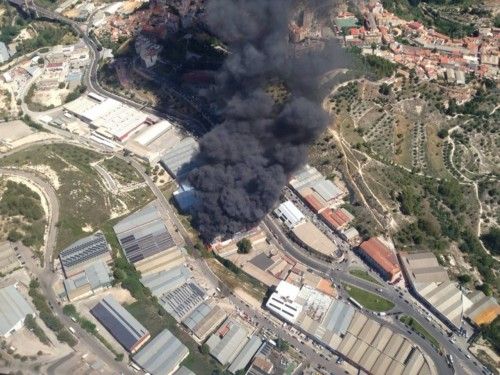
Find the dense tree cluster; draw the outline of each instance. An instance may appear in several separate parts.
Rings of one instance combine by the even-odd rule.
[[[7,188],[4,192],[0,201],[0,214],[7,216],[16,216],[20,215],[26,218],[27,220],[32,221],[38,220],[42,218],[44,214],[43,210],[40,204],[40,196],[25,185],[21,183],[17,183],[12,181],[7,181]]]
[[[500,228],[496,227],[492,227],[489,231],[481,236],[481,238],[485,246],[492,252],[496,255],[500,255]]]
[[[244,238],[237,242],[237,252],[241,254],[249,254],[252,249],[252,245],[251,241],[247,238]]]
[[[483,337],[487,339],[494,347],[498,354],[499,352],[500,354],[500,316],[498,316],[491,324],[482,327],[482,331]]]

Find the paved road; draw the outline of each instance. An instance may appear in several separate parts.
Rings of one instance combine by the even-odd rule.
[[[429,322],[421,315],[413,298],[407,291],[404,291],[402,298],[396,289],[389,286],[384,283],[382,287],[351,275],[343,271],[338,271],[332,267],[332,264],[325,262],[311,256],[302,249],[288,239],[279,226],[269,214],[263,221],[272,238],[289,254],[300,262],[307,265],[325,277],[333,279],[337,283],[346,282],[379,295],[395,303],[395,307],[393,310],[412,317],[416,320],[433,336],[437,339],[439,343],[446,353],[451,353],[454,357],[460,361],[461,366],[456,366],[455,372],[459,374],[475,374],[481,372],[481,367],[473,364],[472,361],[465,357],[464,350],[449,342],[446,333],[439,329],[433,324]],[[407,331],[402,324],[398,324],[399,330],[404,332],[408,338],[419,343],[434,361],[440,374],[450,373],[451,371],[447,366],[444,357],[440,356],[426,340],[422,341],[420,337]]]
[[[80,24],[41,7],[36,5],[38,13],[45,17],[58,20],[67,24],[74,28],[90,49],[91,59],[90,67],[87,71],[84,78],[87,87],[98,93],[122,102],[156,116],[167,118],[177,122],[180,120],[170,114],[151,108],[146,107],[142,104],[120,96],[105,90],[100,86],[97,80],[97,73],[99,56],[99,52],[97,47],[91,38],[82,29]],[[360,286],[368,289],[373,286],[343,272],[332,271],[329,265],[305,255],[292,244],[288,240],[281,230],[274,225],[271,219],[267,218],[265,222],[280,239],[286,251],[303,263],[326,275],[341,281],[346,281],[355,285]],[[381,294],[385,297],[395,302],[398,310],[413,316],[432,334],[437,334],[436,338],[448,353],[454,354],[456,358],[460,359],[468,368],[472,369],[472,373],[477,372],[477,368],[473,366],[463,353],[459,351],[455,345],[450,345],[442,335],[442,332],[438,331],[424,319],[423,320],[411,305],[399,302],[397,292],[384,287]],[[146,181],[155,194],[162,202],[162,207],[169,207],[168,203],[161,192],[152,181],[150,182]],[[169,216],[176,225],[179,231],[183,231],[182,226],[175,217],[175,213]],[[188,116],[180,121],[187,121],[192,125],[195,123]],[[188,233],[182,233],[184,239],[190,242]],[[438,357],[436,365],[443,362],[442,358]],[[165,208],[165,212],[169,213],[168,209]],[[447,370],[443,368],[443,374]],[[437,366],[441,369],[441,365]]]
[[[71,326],[76,330],[79,343],[77,348],[80,353],[91,352],[98,356],[113,371],[126,374],[131,373],[127,365],[123,363],[115,361],[113,355],[92,335],[88,333],[72,322],[71,319],[63,314],[62,308],[52,286],[56,280],[56,276],[52,270],[52,255],[56,245],[57,229],[57,223],[59,220],[59,202],[54,188],[47,182],[35,173],[28,172],[17,170],[1,168],[0,174],[21,177],[29,180],[40,188],[44,193],[47,199],[49,207],[48,228],[44,267],[39,267],[34,263],[25,258],[26,265],[32,277],[38,278],[43,294],[47,299],[55,314],[62,321],[64,326]]]

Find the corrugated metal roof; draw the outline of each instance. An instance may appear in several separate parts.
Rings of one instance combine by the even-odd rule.
[[[112,335],[123,347],[130,351],[136,343],[149,334],[146,328],[140,323],[122,306],[110,295],[108,295],[95,306],[90,311],[96,318]]]
[[[34,314],[33,310],[26,300],[19,292],[13,284],[4,288],[0,289],[0,335],[4,336],[10,332],[20,321],[23,321],[28,314]]]
[[[340,196],[342,192],[332,181],[328,180],[321,180],[314,183],[311,187],[324,201],[329,202],[335,199]]]
[[[173,375],[196,375],[196,374],[184,366],[182,366],[176,371],[175,371]]]
[[[109,246],[104,235],[100,230],[92,235],[82,238],[63,250],[59,255],[63,267],[66,271],[79,264],[104,255],[109,255]]]
[[[228,369],[230,373],[235,373],[239,370],[244,369],[248,364],[262,345],[262,339],[257,336],[252,336],[249,341],[248,341],[232,363]]]
[[[166,311],[178,321],[182,321],[192,310],[198,306],[205,300],[206,296],[202,289],[197,284],[190,282],[191,283],[184,284],[164,294],[159,297],[159,302]]]
[[[153,375],[167,375],[172,373],[189,353],[188,348],[177,339],[169,330],[165,329],[133,356],[133,361],[143,368],[144,370]],[[179,373],[188,374],[191,372],[187,372],[184,371]]]
[[[182,140],[175,146],[164,154],[160,161],[162,164],[173,177],[176,178],[180,177],[188,172],[188,170],[182,168],[185,164],[191,161],[194,155],[198,152],[199,148],[198,142],[192,137],[187,137]],[[195,165],[190,166],[195,168]]]
[[[290,185],[297,191],[298,191],[304,188],[312,185],[316,181],[320,180],[324,178],[321,174],[316,168],[306,165],[294,175],[290,181]]]
[[[165,293],[170,291],[178,287],[186,282],[192,275],[189,269],[182,265],[181,266],[175,267],[169,270],[151,274],[145,276],[141,278],[141,282],[151,291],[154,296],[159,297]]]
[[[142,209],[134,213],[121,221],[114,226],[114,230],[129,262],[134,263],[152,256],[161,252],[175,247],[176,245],[163,220],[155,202],[153,202]]]
[[[213,311],[212,307],[206,303],[203,303],[196,308],[183,320],[183,324],[187,326],[188,328],[192,330],[201,322],[206,319],[209,314]]]
[[[229,330],[221,338],[217,332],[212,335],[207,342],[210,349],[210,354],[216,358],[221,364],[225,365],[231,363],[248,340],[247,338],[248,332],[244,327],[234,321],[229,319],[225,324]]]

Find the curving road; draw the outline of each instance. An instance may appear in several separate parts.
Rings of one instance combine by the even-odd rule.
[[[466,348],[459,348],[454,344],[449,342],[446,332],[425,319],[419,311],[419,305],[415,303],[413,297],[405,290],[402,297],[396,289],[385,284],[381,286],[377,285],[351,275],[347,272],[335,270],[331,264],[310,256],[294,243],[289,240],[287,236],[283,233],[279,225],[275,223],[269,214],[264,220],[265,227],[271,235],[270,237],[289,254],[298,261],[314,269],[322,276],[331,279],[336,283],[340,283],[345,282],[379,295],[393,302],[395,306],[393,310],[403,314],[412,316],[421,325],[437,340],[446,353],[452,354],[457,360],[462,363],[453,370],[458,374],[476,374],[481,372],[481,367],[473,364],[473,362],[465,356]],[[444,374],[451,373],[451,369],[447,366],[445,358],[436,352],[427,340],[424,340],[419,336],[406,330],[403,325],[398,323],[395,327],[406,336],[420,345],[434,361],[440,374]],[[386,325],[387,321],[383,320]]]
[[[392,288],[382,287],[382,292],[376,291],[376,287],[370,283],[354,277],[346,273],[333,270],[329,264],[306,255],[292,243],[288,239],[281,231],[279,227],[274,224],[270,218],[266,218],[264,222],[270,232],[278,238],[281,245],[293,257],[327,277],[347,282],[379,294],[395,302],[397,310],[412,316],[437,339],[446,352],[451,353],[465,365],[466,373],[478,373],[478,368],[474,366],[456,346],[448,343],[446,336],[420,316],[416,307],[400,299],[396,290]],[[35,4],[36,9],[41,16],[68,24],[79,34],[90,49],[91,59],[91,64],[84,77],[84,81],[88,88],[104,96],[110,97],[145,112],[177,122],[187,122],[192,125],[206,129],[201,123],[194,121],[188,117],[180,118],[133,101],[105,90],[98,84],[97,77],[99,51],[93,40],[82,29],[80,24]],[[188,245],[192,247],[190,237],[176,217],[162,193],[145,173],[137,162],[134,166],[138,169],[150,188],[160,201],[165,213],[175,225]],[[439,373],[445,374],[451,371],[445,364],[444,359],[435,352],[425,340],[421,343],[420,337],[408,336],[422,346],[433,359],[438,367]],[[465,372],[462,367],[457,366],[457,372]],[[411,300],[410,295],[406,293],[405,298]]]
[[[77,348],[79,352],[83,353],[91,351],[107,364],[113,372],[127,374],[131,373],[127,365],[121,362],[115,361],[113,355],[93,336],[72,322],[70,318],[63,314],[62,307],[58,302],[59,301],[52,287],[57,277],[52,270],[51,263],[52,255],[56,245],[57,229],[57,223],[59,220],[59,201],[53,187],[36,173],[6,168],[0,168],[0,175],[15,176],[29,180],[43,191],[49,205],[48,230],[46,245],[45,260],[43,267],[40,267],[26,258],[26,265],[31,277],[38,278],[43,294],[47,299],[52,308],[54,313],[62,322],[67,327],[71,326],[76,330],[79,341]]]

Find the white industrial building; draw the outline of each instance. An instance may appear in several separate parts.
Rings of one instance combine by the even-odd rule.
[[[281,281],[276,288],[276,291],[271,295],[266,304],[266,307],[275,314],[287,321],[294,323],[299,316],[302,310],[302,305],[295,302],[300,292],[300,288],[294,285],[284,281]]]
[[[283,221],[283,222],[290,230],[297,226],[305,221],[305,217],[299,209],[290,201],[287,201],[282,203],[276,208],[274,212],[277,217]]]
[[[148,115],[109,97],[101,101],[99,97],[87,95],[65,105],[65,109],[84,121],[90,124],[93,128],[98,129],[100,134],[106,134],[111,138],[123,141],[127,139],[133,132],[137,130],[149,120],[150,120]]]
[[[171,129],[173,125],[167,120],[163,120],[150,126],[144,131],[134,139],[138,143],[143,146],[147,146]]]
[[[0,289],[0,336],[7,338],[14,332],[22,328],[27,315],[33,315],[36,313],[13,284],[4,288]]]

